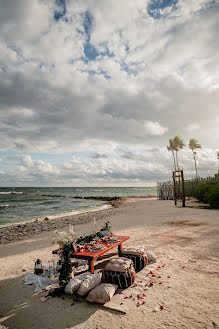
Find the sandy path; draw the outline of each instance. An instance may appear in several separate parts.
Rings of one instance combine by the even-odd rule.
[[[130,245],[144,244],[148,250],[152,250],[158,257],[157,265],[166,264],[161,270],[155,272],[162,276],[163,285],[156,284],[146,292],[146,304],[138,308],[134,303],[129,313],[123,316],[117,312],[109,311],[98,305],[92,305],[85,302],[72,305],[72,296],[64,299],[53,298],[44,303],[40,302],[38,295],[33,294],[33,286],[25,286],[22,282],[22,276],[31,269],[36,258],[41,258],[44,262],[52,258],[51,252],[54,247],[50,242],[51,232],[37,235],[24,241],[0,246],[0,290],[1,294],[0,309],[0,322],[3,328],[51,328],[55,329],[74,328],[145,328],[217,328],[219,324],[217,304],[219,304],[218,283],[218,227],[219,211],[213,210],[185,208],[175,208],[172,201],[161,201],[148,200],[127,204],[116,210],[107,217],[98,221],[98,228],[102,226],[106,220],[110,220],[113,231],[117,233],[130,235],[131,239],[126,243]],[[89,233],[91,229],[91,224],[85,224],[76,226],[77,232]],[[165,310],[154,312],[159,306],[163,303]]]

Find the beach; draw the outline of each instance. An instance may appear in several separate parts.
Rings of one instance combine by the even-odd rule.
[[[57,247],[51,243],[54,229],[68,230],[69,224],[73,223],[77,236],[90,233],[93,228],[93,213],[82,214],[68,218],[63,221],[58,219],[41,223],[33,222],[33,226],[26,236],[22,234],[18,239],[9,233],[12,242],[8,243],[3,242],[0,246],[0,288],[1,292],[0,311],[0,327],[13,329],[34,328],[52,328],[56,329],[73,328],[103,328],[155,328],[218,328],[219,324],[218,295],[218,257],[219,253],[218,236],[219,231],[218,226],[219,210],[175,207],[173,201],[160,201],[152,199],[142,199],[134,198],[117,206],[94,213],[98,224],[96,229],[100,229],[109,219],[113,233],[131,236],[125,245],[144,245],[146,249],[153,251],[157,258],[157,266],[164,264],[159,273],[163,284],[157,281],[152,288],[146,290],[145,304],[138,308],[134,303],[126,315],[116,311],[105,310],[102,306],[85,302],[77,303],[72,303],[72,296],[67,296],[63,298],[50,298],[46,303],[41,303],[39,294],[34,293],[34,287],[25,285],[22,280],[23,276],[32,270],[35,260],[39,257],[44,263],[58,257],[51,252]],[[101,260],[96,264],[96,269],[101,267]],[[160,305],[165,306],[161,312]],[[36,235],[33,231],[34,226]]]

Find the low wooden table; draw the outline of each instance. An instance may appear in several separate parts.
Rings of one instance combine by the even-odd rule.
[[[72,258],[88,260],[89,266],[89,271],[92,273],[94,273],[94,260],[95,260],[101,256],[106,253],[110,250],[118,246],[118,252],[119,256],[121,255],[122,247],[122,243],[129,239],[130,238],[129,236],[125,236],[113,235],[112,238],[119,238],[119,241],[113,242],[114,243],[104,242],[98,242],[99,244],[103,244],[105,247],[105,249],[99,251],[91,252],[88,249],[83,251],[77,252],[72,253],[71,256]],[[56,250],[52,252],[55,254],[56,254],[58,250]]]

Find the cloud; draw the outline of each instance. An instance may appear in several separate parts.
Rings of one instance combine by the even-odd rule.
[[[161,126],[158,122],[144,121],[144,126],[146,130],[149,135],[162,135],[169,130],[168,129],[168,128]]]
[[[219,102],[219,41],[218,37],[219,21],[218,2],[208,0],[181,0],[168,2],[168,7],[161,1],[121,0],[116,6],[114,0],[81,2],[65,0],[65,9],[52,0],[47,1],[33,0],[27,2],[23,0],[0,0],[0,144],[0,150],[5,154],[31,155],[31,159],[20,161],[19,165],[23,175],[29,174],[27,182],[31,184],[31,174],[56,175],[60,177],[61,182],[68,181],[63,172],[64,168],[68,170],[75,168],[74,179],[87,179],[92,176],[91,171],[98,172],[93,160],[107,161],[98,164],[107,167],[101,170],[102,180],[109,175],[111,165],[118,169],[114,177],[125,179],[129,175],[140,182],[145,176],[141,174],[144,158],[141,164],[129,164],[125,174],[120,171],[120,162],[131,152],[137,156],[141,149],[159,149],[151,155],[144,154],[150,174],[153,167],[157,165],[160,169],[160,176],[171,162],[162,158],[169,139],[179,133],[188,144],[189,138],[196,137],[205,149],[216,150],[219,144],[218,126],[219,122],[218,106]],[[49,154],[57,155],[56,161],[50,166],[47,158]],[[70,154],[75,156],[76,162],[69,161]],[[7,174],[10,169],[2,168]],[[120,150],[125,150],[121,158]],[[82,170],[77,166],[79,160]],[[38,153],[37,160],[33,157]]]
[[[107,155],[106,154],[94,153],[95,154],[91,154],[90,156],[92,159],[96,159],[107,158]]]

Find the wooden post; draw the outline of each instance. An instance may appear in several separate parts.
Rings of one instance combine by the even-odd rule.
[[[171,177],[173,177],[174,191],[174,195],[175,207],[177,204],[176,191],[176,187],[175,176],[175,172],[173,172],[173,176]]]
[[[181,170],[181,174],[182,184],[182,206],[185,207],[185,196],[184,183],[184,179],[183,170]]]

